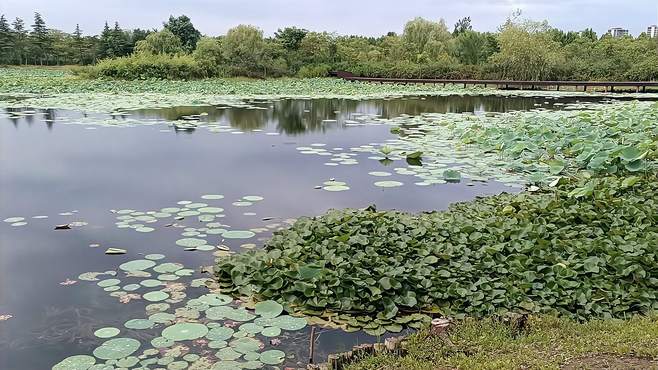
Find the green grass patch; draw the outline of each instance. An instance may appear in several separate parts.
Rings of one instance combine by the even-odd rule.
[[[448,368],[455,369],[551,369],[564,368],[581,369],[585,368],[594,369],[602,368],[605,364],[614,366],[609,368],[656,368],[658,364],[655,360],[658,356],[658,322],[656,317],[636,317],[625,320],[595,320],[583,323],[546,316],[531,316],[524,330],[519,330],[496,319],[469,319],[459,322],[449,335],[449,342],[442,338],[430,337],[426,329],[410,336],[404,346],[408,352],[406,356],[380,355],[364,359],[348,367],[349,370],[391,370],[395,369],[424,370]]]

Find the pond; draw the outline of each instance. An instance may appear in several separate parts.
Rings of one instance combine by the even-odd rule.
[[[138,339],[138,350],[129,351],[132,341],[120,342],[127,355],[148,354],[136,360],[169,358],[159,365],[185,369],[199,359],[193,355],[221,357],[229,369],[236,351],[253,352],[248,343],[208,346],[208,340],[190,340],[168,352],[166,345],[154,350],[151,341],[160,336],[168,315],[160,315],[162,322],[131,321],[159,312],[157,307],[144,308],[162,300],[145,292],[166,288],[171,314],[192,298],[214,299],[197,283],[210,276],[200,270],[227,253],[223,248],[238,252],[260,247],[272,232],[303,216],[319,215],[332,208],[377,206],[382,209],[421,211],[445,209],[451,203],[517,189],[495,181],[448,183],[444,181],[420,182],[404,170],[405,160],[383,161],[368,151],[392,138],[390,127],[377,120],[433,113],[481,114],[536,109],[560,109],[575,99],[499,97],[426,97],[355,101],[338,99],[249,101],[243,106],[181,107],[132,111],[113,116],[61,110],[11,109],[0,113],[0,221],[0,287],[0,369],[48,369],[71,355],[97,354],[113,368],[139,366],[100,346],[114,330],[96,331],[106,327],[119,328],[122,338]],[[308,361],[309,327],[299,328],[287,321],[281,334],[266,335],[257,328],[258,350],[269,351],[272,364],[279,364],[278,349],[286,353],[285,366],[302,366]],[[330,353],[346,350],[357,344],[378,340],[364,333],[347,334],[337,330],[319,329],[314,360],[321,361]],[[194,248],[200,239],[223,249]],[[107,255],[107,248],[125,249],[125,254]],[[119,266],[134,259],[142,261],[139,267]],[[228,316],[234,326],[247,321]],[[256,358],[249,366],[256,366],[268,357]],[[97,277],[84,272],[111,272]],[[148,287],[148,277],[160,284]],[[175,311],[178,319],[190,311]],[[70,225],[56,231],[57,225]]]

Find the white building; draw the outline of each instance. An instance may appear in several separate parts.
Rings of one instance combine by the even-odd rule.
[[[629,35],[629,31],[626,29],[616,27],[608,30],[608,33],[613,37],[620,37],[627,36]]]
[[[658,38],[658,26],[654,25],[652,25],[648,27],[647,32],[648,36],[652,38]]]

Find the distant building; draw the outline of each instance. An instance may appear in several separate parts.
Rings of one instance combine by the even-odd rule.
[[[654,25],[652,25],[648,27],[647,32],[648,36],[652,38],[658,38],[658,26]]]
[[[613,37],[619,37],[628,36],[629,34],[629,30],[617,27],[616,27],[608,30],[608,34],[609,34]]]

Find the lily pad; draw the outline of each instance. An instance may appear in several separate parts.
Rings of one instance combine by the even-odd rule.
[[[139,330],[150,329],[154,327],[156,323],[147,319],[132,319],[123,324],[125,327],[129,329]]]
[[[255,306],[255,313],[260,316],[264,318],[273,318],[279,316],[283,311],[283,306],[275,301],[270,300],[268,301],[259,302]]]
[[[165,328],[162,332],[162,337],[176,341],[192,340],[200,338],[204,336],[208,333],[208,329],[205,325],[196,323],[179,323],[172,326]]]
[[[190,248],[194,248],[207,244],[206,240],[202,239],[194,238],[184,238],[176,241],[176,244],[183,247]]]
[[[94,334],[96,337],[105,339],[114,337],[120,333],[120,331],[118,328],[110,327],[105,327],[95,331]]]
[[[87,370],[96,363],[96,359],[94,357],[87,355],[76,355],[68,357],[52,367],[52,370]]]
[[[227,239],[245,239],[252,238],[256,234],[250,231],[240,230],[232,230],[224,233],[222,236]]]
[[[403,182],[393,181],[380,181],[374,183],[375,186],[380,187],[386,188],[399,187],[405,184],[401,183]]]
[[[285,359],[285,354],[283,351],[277,350],[269,350],[262,353],[261,353],[260,357],[260,361],[264,363],[264,364],[273,365],[277,365],[283,363]]]
[[[121,270],[128,271],[140,271],[148,269],[156,265],[157,264],[153,261],[144,259],[139,259],[141,260],[135,260],[121,264],[119,267]]]
[[[153,291],[155,292],[150,292],[146,293],[141,297],[146,300],[152,302],[157,302],[162,301],[169,298],[169,294],[161,291]]]
[[[131,355],[139,349],[141,345],[139,341],[131,338],[115,338],[107,341],[102,344],[93,351],[94,356],[103,360],[117,360]]]

